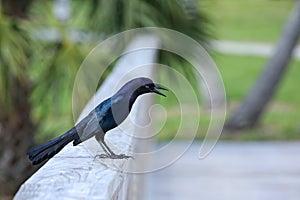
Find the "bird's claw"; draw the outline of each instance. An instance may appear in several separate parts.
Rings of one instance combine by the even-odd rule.
[[[128,159],[130,158],[135,159],[131,156],[129,156],[124,154],[120,154],[118,155],[114,154],[113,156],[112,154],[110,158],[113,159]]]
[[[106,158],[113,159],[127,159],[131,158],[134,159],[134,157],[123,154],[118,154],[120,155],[114,154],[110,155],[106,154],[99,154],[101,155],[96,155],[95,158],[106,159]]]
[[[100,155],[96,155],[95,158],[95,159],[98,158],[102,159],[105,158],[109,158],[109,155],[105,154],[98,154]]]

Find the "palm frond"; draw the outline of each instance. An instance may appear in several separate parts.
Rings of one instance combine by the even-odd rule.
[[[21,26],[21,24],[4,15],[2,11],[0,11],[0,74],[0,104],[6,104],[7,109],[12,109],[11,94],[12,90],[16,87],[16,83],[18,80],[22,82],[26,80],[27,76],[26,72],[29,66],[29,59],[30,49],[28,32]]]

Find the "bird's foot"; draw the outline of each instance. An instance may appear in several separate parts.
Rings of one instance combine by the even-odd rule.
[[[101,159],[106,158],[110,158],[110,155],[106,154],[98,154],[100,155],[96,155],[95,158],[95,159],[100,158]]]
[[[131,158],[134,159],[134,157],[123,154],[118,154],[120,155],[114,154],[112,154],[112,156],[111,154],[109,158],[114,159],[127,159]]]
[[[101,155],[96,155],[95,158],[105,159],[109,158],[107,159],[127,159],[131,158],[134,159],[134,157],[123,154],[118,154],[120,155],[114,154],[109,154],[111,155],[105,154],[99,154]]]

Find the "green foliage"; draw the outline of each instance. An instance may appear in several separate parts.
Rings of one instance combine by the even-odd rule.
[[[51,131],[63,124],[70,126],[72,122],[71,117],[71,104],[68,106],[62,102],[66,101],[71,102],[71,93],[75,75],[84,57],[87,53],[88,47],[78,44],[71,40],[68,30],[68,25],[58,21],[53,15],[51,2],[47,1],[45,3],[37,2],[33,4],[32,9],[26,18],[19,18],[10,16],[6,14],[1,10],[0,15],[0,79],[0,106],[2,116],[8,117],[13,113],[18,112],[15,98],[29,98],[33,108],[32,112],[34,120],[43,127],[42,119],[46,117],[53,116],[57,119],[62,119],[53,124]],[[38,31],[46,28],[56,30],[61,37],[57,40],[52,41],[40,40],[44,38],[35,38],[39,35]],[[16,93],[22,93],[21,89],[25,86],[30,92],[29,96],[18,97]],[[69,120],[65,121],[66,117],[62,117],[62,113],[70,116]],[[44,12],[36,12],[37,10]]]
[[[37,2],[33,5],[31,13],[32,23],[34,24],[34,28],[32,31],[34,36],[39,36],[39,31],[43,30],[56,31],[59,38],[52,40],[33,39],[34,50],[31,70],[28,72],[34,84],[34,89],[32,93],[31,100],[35,106],[34,115],[35,120],[39,122],[42,128],[44,134],[38,136],[44,136],[57,131],[63,132],[74,123],[72,112],[72,91],[75,76],[80,65],[84,58],[92,47],[84,43],[72,40],[70,33],[70,27],[72,27],[72,22],[62,22],[57,20],[53,13],[52,9],[53,3],[48,1],[45,2],[47,3]]]
[[[12,103],[11,95],[11,91],[15,89],[16,81],[26,81],[27,77],[25,72],[28,70],[29,62],[28,56],[30,53],[30,46],[28,34],[27,30],[26,30],[22,21],[18,22],[10,18],[3,14],[2,8],[0,3],[0,67],[0,104],[7,106],[0,106],[1,108],[6,110],[7,113],[14,112]]]
[[[199,2],[194,0],[181,1],[167,0],[162,1],[160,0],[132,0],[128,1],[124,0],[115,0],[111,1],[97,0],[91,0],[93,6],[84,7],[81,9],[74,9],[79,13],[89,13],[91,21],[90,19],[87,25],[89,29],[104,34],[105,36],[110,35],[135,28],[148,27],[160,27],[167,28],[178,31],[191,37],[195,40],[202,44],[205,48],[209,48],[209,44],[208,40],[211,36],[210,31],[210,22],[207,17],[207,13],[204,13]],[[163,64],[168,65],[182,72],[196,85],[193,68],[188,66],[183,59],[176,55],[166,52],[161,51],[159,57],[159,62]],[[75,3],[74,8],[83,7],[79,2]]]

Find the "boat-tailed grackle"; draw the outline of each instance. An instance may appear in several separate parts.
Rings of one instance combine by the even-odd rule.
[[[151,79],[143,77],[136,78],[128,82],[123,86],[111,97],[102,102],[83,119],[79,123],[62,135],[36,147],[30,149],[27,153],[33,165],[35,165],[49,159],[59,152],[62,148],[72,141],[74,146],[94,136],[95,136],[101,146],[106,154],[100,155],[102,157],[117,159],[129,158],[131,157],[124,154],[117,155],[107,145],[104,140],[104,136],[106,132],[116,127],[124,121],[129,114],[134,103],[138,96],[148,93],[155,93],[164,96],[166,96],[157,89],[167,90],[167,89],[154,83]]]

